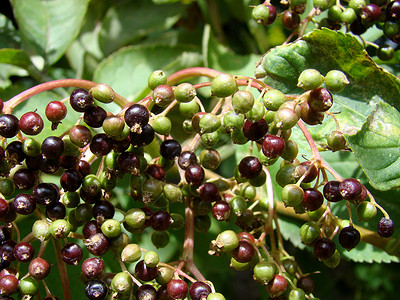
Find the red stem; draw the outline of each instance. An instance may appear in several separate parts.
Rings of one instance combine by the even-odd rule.
[[[71,292],[69,283],[69,279],[67,270],[66,265],[62,259],[61,256],[61,241],[57,239],[53,239],[53,241],[57,262],[58,268],[60,273],[61,283],[63,291],[63,299],[66,300],[70,300],[71,298]]]

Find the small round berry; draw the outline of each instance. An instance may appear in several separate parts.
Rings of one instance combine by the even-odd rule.
[[[328,181],[324,186],[323,190],[323,194],[326,199],[331,202],[337,202],[343,200],[343,198],[340,192],[339,187],[340,182],[338,181]]]
[[[314,251],[314,255],[318,258],[322,260],[324,260],[330,258],[335,253],[336,247],[335,243],[330,239],[326,238],[321,238],[316,241],[313,249]]]
[[[308,104],[310,108],[317,112],[324,112],[328,110],[332,107],[333,103],[333,99],[331,93],[326,89],[322,87],[318,87],[320,88],[313,89],[308,96],[307,101]]]
[[[6,275],[1,278],[0,279],[0,293],[1,295],[6,294],[13,294],[18,291],[19,282],[16,276],[12,275]]]
[[[44,126],[44,124],[43,120],[39,114],[35,112],[29,112],[22,115],[19,121],[19,127],[22,132],[28,135],[35,135],[39,134],[42,130]]]
[[[70,265],[77,265],[81,260],[83,256],[83,252],[81,247],[78,244],[74,243],[67,243],[61,250],[61,256],[64,262]]]
[[[250,111],[252,108],[255,102],[254,97],[249,91],[243,90],[238,90],[232,97],[232,106],[235,112],[244,114]]]
[[[373,22],[378,21],[381,15],[381,9],[378,5],[371,3],[372,4],[367,4],[367,5],[363,7],[360,15],[361,19],[362,19],[367,22]]]
[[[262,146],[262,151],[264,155],[270,159],[272,159],[276,158],[280,156],[284,153],[286,145],[285,146],[285,141],[280,137],[274,135],[268,134],[263,141]]]
[[[234,231],[230,230],[225,230],[217,236],[216,241],[216,246],[223,252],[229,252],[233,250],[239,246],[239,240],[236,233]]]
[[[290,11],[292,10],[285,10],[282,16],[282,22],[284,27],[290,30],[294,30],[294,29],[298,28],[298,27],[300,23],[300,16],[295,12]]]
[[[174,92],[171,86],[167,85],[158,85],[153,91],[153,95],[152,93],[153,100],[157,105],[161,107],[165,107],[169,105],[174,99]]]
[[[160,155],[167,159],[172,160],[181,154],[181,145],[175,140],[166,140],[162,142],[160,146]]]
[[[196,90],[192,84],[188,83],[182,83],[178,85],[174,90],[175,99],[179,102],[182,103],[186,103],[192,101],[195,97],[197,93],[196,94]]]
[[[281,194],[281,199],[283,203],[287,206],[291,207],[295,207],[301,204],[304,198],[304,191],[302,188],[295,184],[288,184],[282,189]]]
[[[107,237],[110,238],[114,238],[118,236],[121,232],[121,229],[120,222],[116,220],[112,219],[109,219],[105,221],[104,222],[101,226],[102,233]]]
[[[262,168],[262,166],[260,162],[256,157],[252,156],[248,156],[243,158],[240,162],[238,166],[238,170],[239,170],[241,176],[245,178],[250,179],[257,177],[261,172]]]
[[[82,264],[82,273],[85,277],[89,279],[93,279],[100,278],[101,276],[104,272],[105,266],[104,261],[97,257],[93,257],[91,258],[87,258]]]
[[[16,244],[13,250],[13,254],[15,259],[19,262],[25,263],[31,261],[34,255],[34,251],[35,251],[34,247],[29,243],[25,242],[21,242],[21,243]]]
[[[71,94],[70,99],[70,104],[73,109],[78,112],[84,112],[94,105],[93,97],[92,96],[88,91],[84,89],[79,88],[74,90]]]
[[[64,143],[62,139],[58,137],[54,136],[50,136],[45,139],[42,143],[41,148],[42,154],[48,159],[55,159],[53,160],[59,159],[62,154],[64,150]]]
[[[211,95],[217,97],[222,98],[227,97],[233,94],[237,89],[237,83],[235,79],[232,75],[228,74],[220,74],[213,79],[211,85]]]
[[[241,263],[245,263],[251,261],[255,253],[255,250],[252,244],[247,241],[244,240],[240,241],[238,247],[233,250],[232,253],[233,258],[237,261]]]
[[[11,114],[4,114],[0,116],[0,135],[6,138],[10,138],[15,136],[18,133],[19,129],[19,122],[18,118]]]
[[[311,244],[320,236],[321,230],[318,224],[314,222],[308,222],[304,224],[303,224],[300,229],[300,236],[302,243],[307,244]]]
[[[11,204],[14,210],[19,214],[24,215],[28,215],[32,213],[33,213],[36,208],[36,202],[33,196],[23,193],[21,193],[16,196]]]
[[[150,116],[148,109],[144,106],[140,104],[132,104],[125,112],[124,117],[126,124],[130,127],[131,127],[137,124],[141,126],[143,126],[147,124],[149,120]]]
[[[110,286],[113,291],[117,292],[122,295],[127,294],[131,291],[133,283],[131,276],[131,275],[126,272],[120,272],[116,274],[115,275],[112,280]]]
[[[312,90],[317,88],[324,82],[324,78],[317,69],[307,69],[303,71],[302,72],[298,78],[298,82],[297,86],[305,90]]]
[[[330,147],[332,151],[338,151],[343,150],[345,149],[347,144],[342,132],[338,131],[332,131],[327,137],[327,143],[329,147]]]
[[[306,276],[303,276],[298,279],[296,286],[301,289],[306,293],[308,294],[313,292],[314,290],[314,282],[310,277]]]
[[[143,281],[150,281],[156,278],[158,271],[157,267],[148,267],[144,262],[144,260],[140,260],[136,265],[135,267],[135,271],[134,273],[137,278]]]
[[[171,122],[169,118],[161,115],[160,115],[156,117],[155,117],[153,121],[152,126],[155,132],[161,135],[168,136],[170,133],[172,126]]]
[[[121,253],[121,257],[122,261],[129,264],[133,263],[137,261],[141,258],[142,253],[140,247],[136,244],[129,244],[125,246]]]
[[[63,102],[57,101],[52,101],[47,105],[45,110],[45,114],[48,120],[54,123],[58,123],[59,122],[65,118],[67,114],[67,109]]]
[[[15,186],[20,190],[27,190],[31,189],[35,185],[37,181],[37,177],[36,173],[35,173],[29,169],[21,168],[14,173],[13,180]]]
[[[185,171],[185,177],[186,181],[191,185],[196,186],[202,185],[201,184],[204,180],[205,175],[204,171],[202,167],[198,165],[193,164],[189,166],[188,167]]]
[[[205,300],[207,297],[212,291],[211,287],[206,283],[201,281],[196,281],[190,286],[189,293],[191,299],[194,300]]]
[[[344,199],[349,200],[353,200],[357,199],[360,195],[362,191],[362,184],[357,180],[353,178],[347,178],[349,179],[344,179],[339,185],[339,189],[340,193]]]
[[[99,101],[103,103],[110,103],[114,100],[115,96],[115,93],[113,89],[109,86],[105,84],[97,84],[97,85],[90,89],[89,91],[94,98]]]
[[[376,207],[373,203],[365,201],[365,202],[360,203],[357,208],[357,215],[359,220],[362,221],[369,221],[376,217],[377,212],[377,208]]]
[[[270,296],[273,297],[277,297],[281,295],[286,291],[287,285],[287,281],[285,277],[281,275],[275,274],[273,278],[268,283],[266,286],[266,289]]]
[[[328,90],[332,92],[339,92],[341,91],[350,83],[346,76],[342,71],[336,70],[331,70],[326,74],[325,79],[325,84]]]
[[[137,288],[136,293],[136,300],[146,300],[159,299],[157,296],[157,291],[154,286],[153,286],[149,284],[144,284]]]
[[[96,256],[101,256],[103,255],[108,251],[109,247],[109,242],[105,236],[101,233],[97,233],[89,237],[88,239],[84,240],[84,243],[90,253]]]
[[[107,285],[102,281],[100,280],[92,280],[87,283],[85,287],[85,294],[89,300],[101,300],[106,298],[107,297],[108,289]]]
[[[71,225],[65,220],[63,219],[59,219],[54,221],[50,224],[50,232],[53,237],[57,239],[62,239],[67,237],[71,230]]]
[[[49,275],[51,267],[48,261],[42,258],[38,257],[32,260],[29,265],[28,270],[30,276],[37,280],[41,280],[45,278]]]
[[[156,70],[151,73],[148,78],[148,85],[151,90],[154,90],[157,86],[166,84],[167,82],[167,77],[166,73],[162,70]]]
[[[261,24],[264,25],[268,25],[269,21],[270,13],[270,11],[267,6],[263,5],[264,4],[260,4],[256,6],[255,6],[252,11],[252,17],[256,22]]]
[[[267,122],[263,119],[260,120],[255,122],[252,122],[248,120],[246,120],[243,126],[243,133],[245,137],[249,140],[256,141],[258,141],[264,137],[268,130],[268,126]]]
[[[85,111],[83,119],[86,124],[90,127],[94,128],[98,128],[102,127],[104,121],[107,116],[107,113],[102,107],[98,106],[93,106],[91,107]]]
[[[387,238],[393,235],[394,231],[394,227],[395,225],[392,219],[382,217],[384,218],[381,218],[377,225],[377,231],[380,236],[383,237]]]
[[[340,245],[346,249],[348,251],[349,251],[357,246],[360,241],[360,235],[359,231],[352,226],[347,226],[342,229],[339,234],[339,241]]]
[[[187,283],[184,281],[180,279],[173,279],[168,283],[167,287],[167,291],[169,295],[172,299],[185,299],[188,294],[189,289]]]

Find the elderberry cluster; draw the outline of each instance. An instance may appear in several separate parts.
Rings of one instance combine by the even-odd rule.
[[[379,59],[385,61],[390,60],[394,57],[395,51],[393,45],[389,45],[389,41],[396,46],[399,42],[400,1],[380,0],[365,1],[365,0],[336,1],[330,0],[314,0],[312,3],[312,9],[309,15],[302,20],[301,15],[307,11],[307,1],[303,0],[293,0],[289,1],[283,0],[277,5],[273,6],[269,0],[252,8],[252,18],[259,23],[266,26],[272,24],[278,16],[281,16],[281,21],[284,27],[291,31],[301,31],[310,21],[314,23],[317,28],[328,28],[334,30],[340,30],[343,28],[348,32],[358,35],[365,33],[369,28],[374,27],[381,30],[386,39],[382,44],[376,46],[376,53]],[[318,19],[313,17],[321,15]]]
[[[298,85],[306,91],[300,96],[288,96],[253,79],[220,74],[210,82],[199,86],[188,83],[169,86],[166,74],[160,70],[152,72],[147,83],[152,93],[138,103],[128,103],[115,115],[104,108],[118,96],[105,84],[94,85],[90,90],[77,87],[66,100],[49,102],[44,112],[54,131],[64,119],[69,108],[81,114],[74,126],[60,136],[48,136],[41,140],[35,138],[45,127],[39,111],[28,112],[18,118],[8,111],[0,116],[0,134],[3,138],[0,148],[0,221],[5,224],[0,227],[0,292],[10,299],[17,293],[28,299],[39,293],[40,281],[45,286],[47,300],[56,298],[46,280],[57,262],[62,278],[68,275],[64,264],[79,267],[87,299],[125,299],[135,294],[136,299],[168,299],[221,300],[225,299],[201,273],[193,261],[194,243],[194,230],[207,234],[213,221],[230,223],[235,230],[224,230],[211,242],[209,255],[231,254],[231,266],[237,270],[253,269],[254,280],[263,285],[271,298],[287,295],[288,299],[303,299],[313,297],[314,284],[312,279],[302,273],[296,262],[275,239],[274,223],[279,242],[281,238],[269,167],[282,158],[275,180],[282,188],[280,200],[299,214],[308,212],[311,221],[301,226],[300,235],[303,243],[312,246],[317,257],[333,268],[338,264],[340,256],[332,239],[339,230],[339,243],[349,251],[360,242],[360,234],[350,219],[345,226],[331,212],[330,203],[344,200],[358,206],[358,218],[366,222],[376,215],[378,206],[365,187],[355,178],[342,179],[335,173],[336,180],[328,180],[326,172],[331,172],[317,155],[315,145],[309,140],[314,156],[311,160],[298,161],[298,144],[290,138],[292,130],[297,124],[305,132],[304,124],[320,125],[326,116],[335,117],[329,111],[333,104],[333,93],[340,91],[349,83],[344,73],[333,69],[324,76],[314,69],[301,72]],[[184,228],[183,254],[177,262],[162,262],[157,251],[148,251],[132,238],[150,230],[152,243],[157,250],[170,244],[170,231]],[[216,146],[221,142],[233,145],[250,144],[249,154],[241,158],[228,179],[218,173],[222,158]],[[168,114],[172,109],[184,116],[182,127],[190,136],[189,143],[174,139],[176,133]],[[346,150],[346,142],[339,128],[326,137],[330,151]],[[197,88],[210,86],[210,95],[218,100],[211,112],[206,111],[197,93]],[[17,216],[37,217],[28,236],[19,237]],[[391,237],[395,225],[386,213],[376,227],[380,236]],[[132,201],[125,211],[114,193],[114,189],[125,183]],[[108,251],[114,254],[122,268],[108,271],[102,258]],[[48,261],[42,257],[50,239],[54,242],[57,261]],[[20,263],[29,265],[27,274],[21,274]],[[47,180],[48,173],[57,177],[57,183]],[[257,88],[259,95],[256,99],[250,88]],[[40,248],[35,250],[32,242],[39,240]]]

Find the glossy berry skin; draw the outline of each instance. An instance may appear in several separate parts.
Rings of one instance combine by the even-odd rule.
[[[340,195],[339,186],[340,182],[338,181],[329,181],[324,185],[323,192],[324,198],[331,202],[337,202],[343,200],[343,198],[341,194]]]
[[[239,164],[238,169],[240,173],[241,176],[248,179],[252,179],[256,177],[261,173],[262,167],[261,163],[260,162],[257,157],[251,156],[247,156],[242,159]]]
[[[39,134],[42,130],[44,126],[44,124],[43,120],[39,114],[35,112],[28,112],[24,114],[20,117],[19,123],[19,127],[22,132],[28,135],[35,135]]]
[[[314,110],[318,112],[324,112],[328,110],[332,107],[333,103],[333,99],[331,94],[327,89],[322,87],[319,87],[311,91],[307,99],[308,105]]]
[[[42,154],[48,159],[59,159],[62,154],[64,150],[64,142],[58,137],[54,136],[50,136],[45,139],[42,143],[41,148]]]
[[[349,251],[357,246],[360,240],[360,235],[359,231],[352,226],[347,226],[342,229],[339,234],[339,242],[342,247]]]
[[[311,278],[307,276],[303,276],[298,279],[297,284],[296,286],[304,291],[304,292],[308,294],[313,292],[314,290],[314,282]]]
[[[189,166],[194,164],[194,165],[198,164],[197,156],[192,152],[190,151],[184,151],[179,155],[178,160],[178,164],[181,169],[186,170]]]
[[[304,208],[309,211],[314,211],[321,207],[323,203],[323,197],[322,193],[318,190],[314,188],[310,188],[308,189],[304,189],[304,197],[302,203],[301,203]]]
[[[89,281],[86,285],[85,290],[85,294],[89,300],[101,300],[106,298],[108,292],[108,288],[104,281],[98,280],[92,280],[94,281]]]
[[[90,127],[94,128],[98,128],[102,127],[104,121],[107,116],[107,113],[102,107],[98,106],[92,106],[87,110],[85,111],[83,121]]]
[[[29,243],[25,242],[21,242],[21,243],[16,244],[13,250],[14,258],[19,262],[25,263],[31,261],[34,255],[34,247]]]
[[[0,116],[0,135],[6,138],[10,138],[15,136],[18,133],[19,129],[19,122],[18,118],[11,114],[4,114]]]
[[[331,240],[327,238],[321,238],[316,241],[313,249],[314,251],[314,255],[321,260],[324,260],[330,258],[334,253],[336,249],[336,247],[335,243]]]
[[[156,278],[158,271],[157,267],[148,267],[144,262],[144,260],[140,260],[136,265],[135,267],[135,271],[134,273],[137,278],[143,281],[150,281]]]
[[[77,265],[81,260],[83,256],[83,252],[81,248],[78,244],[74,243],[67,243],[61,250],[61,256],[64,262],[70,265]]]
[[[189,293],[191,299],[194,300],[202,300],[206,299],[208,295],[212,292],[211,288],[207,283],[200,281],[196,281],[190,286]]]
[[[78,112],[84,112],[94,105],[94,101],[92,96],[87,90],[80,88],[74,90],[71,94],[70,99],[70,104],[73,109]]]
[[[168,283],[167,287],[167,291],[171,298],[174,299],[185,299],[187,295],[189,290],[188,286],[186,282],[180,279],[173,279]]]
[[[381,218],[377,225],[377,231],[380,236],[383,237],[387,238],[393,235],[394,231],[394,223],[392,219],[388,219],[383,217],[384,218]]]
[[[69,131],[69,137],[71,142],[75,145],[81,148],[87,145],[92,139],[92,134],[90,130],[90,129],[85,126],[81,125],[74,125]]]
[[[230,215],[231,211],[231,207],[230,206],[226,201],[222,200],[215,202],[212,208],[212,214],[214,218],[218,221],[224,221],[228,219]]]
[[[42,258],[38,257],[32,260],[29,265],[28,270],[30,276],[37,280],[41,280],[45,278],[49,275],[51,267],[48,261]]]
[[[30,189],[36,184],[37,178],[36,174],[32,171],[28,169],[21,168],[14,173],[13,180],[15,186],[20,190],[26,190]]]
[[[0,293],[1,295],[6,294],[14,294],[18,289],[19,282],[15,275],[5,275],[4,277],[0,278]]]
[[[357,180],[353,178],[347,178],[349,179],[344,179],[339,185],[339,189],[340,193],[344,199],[349,200],[353,200],[357,199],[360,195],[362,191],[362,184]]]
[[[373,22],[378,21],[381,15],[381,9],[378,5],[374,4],[371,3],[363,7],[361,14],[361,18],[363,19],[367,22]]]
[[[149,124],[148,124],[141,126],[141,130],[140,133],[131,131],[129,135],[130,142],[133,146],[140,147],[148,145],[153,141],[155,134],[153,127]]]
[[[276,274],[275,274],[273,278],[268,283],[266,286],[266,289],[270,296],[273,297],[277,297],[283,294],[285,291],[287,287],[287,281],[284,276]]]
[[[72,169],[70,170],[66,170],[62,175],[60,179],[60,181],[61,187],[65,190],[63,191],[71,192],[75,192],[80,186],[82,182],[82,177],[78,171]]]
[[[278,157],[282,155],[285,150],[285,141],[280,137],[274,135],[268,134],[265,138],[262,144],[262,151],[265,156],[270,159],[273,159]]]
[[[105,134],[99,133],[101,134],[96,134],[92,139],[91,143],[90,144],[90,149],[92,153],[98,156],[102,156],[106,155],[111,151],[113,146],[113,142],[112,139]]]
[[[186,169],[185,173],[185,177],[186,181],[191,185],[196,186],[202,185],[201,184],[204,180],[205,175],[204,171],[202,167],[198,165],[191,165]]]
[[[150,116],[148,109],[144,106],[140,104],[132,104],[125,112],[124,117],[126,124],[130,127],[134,126],[136,124],[143,126],[147,124],[149,120]]]
[[[91,258],[87,258],[82,264],[82,273],[85,277],[89,279],[93,279],[100,278],[103,273],[104,273],[105,265],[103,261],[99,258],[97,257],[93,257]]]
[[[181,145],[175,140],[166,140],[162,142],[160,146],[160,152],[161,156],[167,159],[172,160],[181,154]]]
[[[36,202],[32,195],[21,193],[14,198],[14,199],[12,203],[13,208],[18,214],[27,215],[33,213],[36,208]]]
[[[104,234],[101,233],[97,233],[89,237],[88,239],[84,240],[84,243],[90,253],[96,256],[101,256],[105,254],[108,250],[110,245]]]
[[[152,228],[159,231],[163,231],[167,229],[171,225],[172,221],[172,219],[169,213],[165,211],[157,211],[151,216],[150,220]]]
[[[398,0],[389,2],[386,8],[386,16],[388,20],[393,21],[398,21],[400,18],[400,1]]]
[[[52,101],[47,105],[45,110],[45,114],[48,120],[54,123],[59,122],[65,118],[67,114],[67,110],[66,106],[61,102],[59,101]]]
[[[287,10],[283,13],[282,18],[282,22],[285,28],[286,28],[289,30],[293,30],[297,28],[299,26],[300,22],[300,18],[298,14],[289,10]]]
[[[265,134],[266,134],[268,130],[268,126],[267,122],[263,119],[260,120],[255,122],[253,122],[246,120],[245,122],[242,130],[244,135],[248,140],[257,141],[263,138]]]
[[[148,284],[144,284],[137,288],[136,293],[136,300],[152,300],[159,299],[157,296],[157,290],[152,285]]]
[[[232,255],[235,260],[241,263],[243,263],[250,262],[253,257],[255,253],[255,250],[253,246],[250,242],[244,240],[240,240],[239,243],[238,247],[236,248],[232,251]]]

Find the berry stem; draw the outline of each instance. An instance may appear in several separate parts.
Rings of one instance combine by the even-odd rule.
[[[193,259],[194,239],[194,215],[193,211],[190,206],[190,199],[189,197],[185,197],[185,222],[184,241],[182,257],[182,260],[186,261],[191,260]]]
[[[59,239],[53,239],[53,243],[57,262],[59,273],[60,273],[61,283],[63,291],[63,299],[67,300],[71,299],[71,292],[69,282],[69,278],[67,270],[66,265],[62,259],[61,256],[61,251],[62,247],[61,242]]]
[[[218,71],[210,68],[200,67],[194,67],[178,71],[174,73],[168,77],[167,82],[170,85],[174,85],[180,82],[185,79],[193,77],[204,76],[211,78],[213,78],[217,76],[222,73]]]
[[[318,150],[316,145],[310,133],[307,129],[304,123],[300,120],[297,123],[298,126],[302,132],[308,143],[311,149],[313,156],[314,160],[317,162],[321,162],[322,160],[320,153]]]
[[[11,113],[16,106],[21,103],[33,96],[42,92],[48,91],[57,88],[76,87],[88,89],[95,87],[97,83],[88,80],[72,79],[61,79],[43,83],[35,86],[15,96],[4,103],[3,113]],[[121,96],[122,95],[115,94],[114,102],[121,107],[129,103],[128,100]]]

